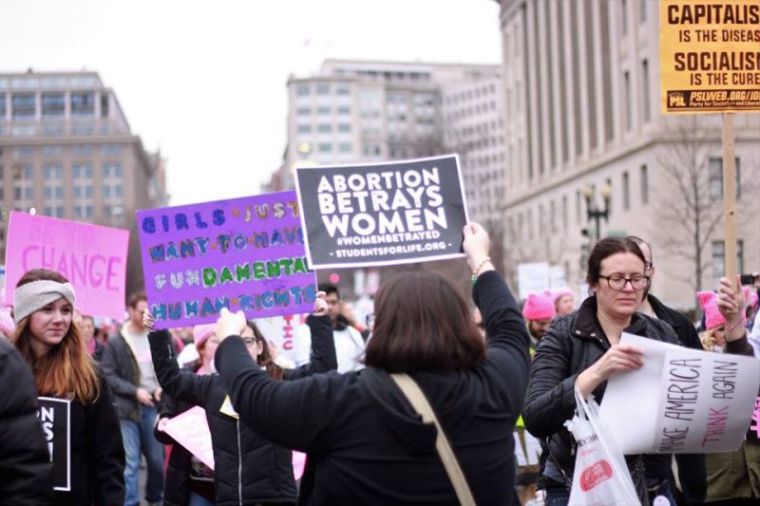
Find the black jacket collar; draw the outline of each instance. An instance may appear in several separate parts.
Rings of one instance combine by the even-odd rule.
[[[604,340],[606,337],[597,317],[597,298],[593,295],[585,299],[578,310],[574,326],[571,330],[571,335],[576,338],[598,340]],[[646,326],[646,322],[644,317],[638,313],[634,313],[630,325],[624,330],[630,334],[645,335]]]

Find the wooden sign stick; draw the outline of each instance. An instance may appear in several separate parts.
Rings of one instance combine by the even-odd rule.
[[[734,121],[734,113],[728,112],[722,114],[723,120],[723,186],[724,220],[724,234],[725,276],[735,283],[737,273],[736,207],[736,181],[734,148],[735,144]],[[737,286],[737,291],[741,288]]]

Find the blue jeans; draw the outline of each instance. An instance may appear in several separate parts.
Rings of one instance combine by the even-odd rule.
[[[132,506],[139,505],[139,470],[141,453],[145,456],[147,464],[147,478],[145,498],[149,502],[157,502],[162,501],[164,446],[154,438],[153,427],[157,414],[156,408],[140,405],[140,423],[130,420],[120,420],[122,438],[124,442],[126,461],[124,475],[126,491],[125,500],[125,506]]]
[[[191,493],[189,500],[188,506],[214,506],[214,503],[199,495],[195,493]]]

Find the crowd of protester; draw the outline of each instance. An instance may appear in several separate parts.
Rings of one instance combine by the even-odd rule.
[[[161,504],[183,506],[231,505],[448,504],[569,504],[577,444],[563,424],[576,412],[574,392],[602,401],[609,378],[643,366],[641,350],[620,342],[623,332],[695,349],[760,357],[760,320],[757,316],[760,276],[739,292],[733,280],[723,278],[716,290],[694,294],[704,318],[696,323],[659,300],[651,291],[656,270],[650,245],[638,237],[601,239],[590,252],[587,269],[588,296],[563,289],[529,295],[520,305],[489,258],[490,240],[482,226],[466,225],[463,247],[473,282],[470,304],[445,277],[417,269],[388,278],[375,296],[371,327],[357,323],[334,285],[321,285],[313,312],[297,331],[293,362],[288,361],[245,315],[224,310],[215,324],[156,331],[144,292],[133,294],[126,303],[128,315],[122,323],[78,314],[75,289],[60,273],[44,269],[29,270],[0,304],[0,438],[0,504],[113,505]],[[628,455],[626,461],[641,504],[760,504],[760,444],[756,430],[750,430],[736,452],[705,455]],[[70,400],[70,490],[55,490],[46,435],[38,417],[38,396]],[[164,431],[168,420],[196,406],[205,409],[214,457],[213,469]],[[529,436],[538,440],[538,461],[519,467],[515,455]],[[296,482],[291,463],[293,450],[307,454],[303,476]],[[139,488],[142,465],[145,477],[144,491]]]

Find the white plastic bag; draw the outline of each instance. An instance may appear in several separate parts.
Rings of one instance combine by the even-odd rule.
[[[577,441],[577,451],[571,492],[568,506],[641,506],[623,455],[598,416],[599,405],[592,399],[587,403],[576,389],[575,393],[577,406],[575,416],[564,424]]]

